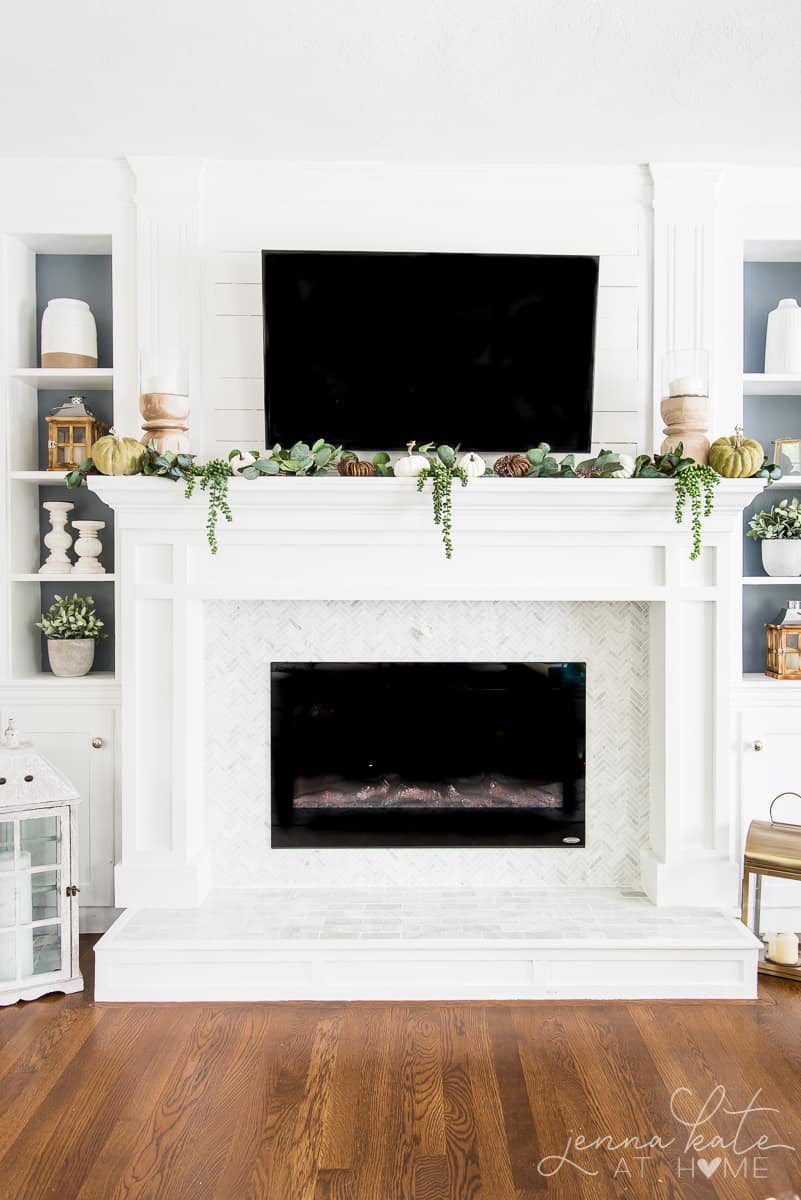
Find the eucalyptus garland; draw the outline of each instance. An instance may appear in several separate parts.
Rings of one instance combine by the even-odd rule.
[[[681,525],[689,502],[692,536],[691,561],[700,556],[703,518],[712,514],[715,489],[721,478],[714,469],[684,456],[683,446],[652,456],[644,454],[635,459],[604,448],[594,457],[576,464],[573,454],[556,460],[544,442],[520,455],[508,455],[498,460],[486,474],[509,475],[519,478],[671,478],[675,484],[675,520]],[[313,443],[298,442],[286,449],[277,444],[270,450],[232,451],[228,461],[216,459],[200,464],[188,453],[159,452],[148,445],[141,463],[141,474],[183,481],[187,499],[199,488],[208,494],[207,537],[212,554],[218,551],[217,529],[221,516],[230,523],[232,515],[228,497],[228,482],[232,475],[250,480],[274,476],[308,476],[328,474],[336,470],[343,448],[320,439]],[[415,451],[428,460],[415,479],[418,492],[423,492],[427,480],[431,480],[434,524],[441,528],[446,559],[453,557],[452,522],[452,493],[454,478],[466,487],[469,474],[457,462],[457,450],[444,444],[434,448],[431,442]],[[96,466],[90,457],[66,476],[67,487],[80,487]],[[386,477],[394,474],[390,454],[381,450],[371,459],[375,475]],[[755,476],[772,483],[781,476],[781,469],[765,460]],[[506,459],[514,459],[514,473],[506,468]]]
[[[692,540],[691,561],[696,560],[700,556],[702,541],[702,517],[710,516],[713,509],[715,489],[721,478],[713,468],[692,461],[674,476],[674,484],[676,496],[675,517],[677,524],[682,523],[688,499],[690,503]]]

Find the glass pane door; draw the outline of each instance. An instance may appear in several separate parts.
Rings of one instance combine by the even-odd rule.
[[[69,868],[69,815],[67,810],[46,809],[30,816],[23,816],[0,823],[0,982],[63,973],[68,970],[70,955],[70,903],[63,900]]]
[[[15,892],[14,821],[1,821],[0,826],[0,982],[15,979],[17,975],[16,964],[16,938],[15,934],[16,914]]]

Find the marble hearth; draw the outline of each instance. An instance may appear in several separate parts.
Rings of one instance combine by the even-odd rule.
[[[123,732],[122,857],[116,869],[116,903],[129,910],[97,946],[97,997],[102,1000],[303,998],[755,995],[757,942],[733,919],[739,880],[731,781],[729,703],[739,626],[741,510],[758,489],[752,481],[722,483],[699,563],[689,563],[689,531],[673,524],[673,485],[657,481],[480,481],[455,497],[455,558],[447,563],[430,520],[430,504],[409,481],[333,479],[232,482],[234,523],[223,530],[216,558],[205,547],[203,495],[188,503],[170,482],[136,479],[92,479],[91,486],[116,510],[122,654]],[[270,850],[268,837],[266,673],[270,658],[333,658],[332,647],[347,660],[584,659],[588,660],[588,845],[577,849]]]

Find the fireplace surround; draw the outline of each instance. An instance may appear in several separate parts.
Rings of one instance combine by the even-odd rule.
[[[423,886],[435,880],[447,886],[492,886],[501,880],[517,879],[558,886],[633,886],[640,883],[639,858],[648,830],[649,693],[647,674],[650,638],[649,605],[635,602],[352,600],[309,599],[301,600],[212,600],[203,605],[204,644],[206,816],[214,887]],[[487,845],[318,847],[276,848],[270,813],[275,800],[269,789],[271,760],[270,663],[287,659],[330,659],[334,647],[338,658],[379,663],[399,660],[420,665],[487,659],[501,662],[563,659],[567,654],[587,664],[586,708],[587,720],[586,780],[589,799],[584,846]],[[242,679],[248,678],[247,705],[242,700]]]
[[[736,819],[730,775],[729,699],[738,661],[742,508],[760,488],[757,481],[722,482],[699,562],[689,562],[689,531],[674,524],[672,484],[647,480],[478,481],[454,498],[454,561],[444,561],[425,499],[416,494],[413,481],[325,479],[231,483],[234,524],[222,531],[219,555],[209,556],[204,534],[204,497],[185,502],[169,482],[135,479],[91,479],[91,485],[117,512],[121,580],[123,739],[122,857],[116,868],[117,903],[132,910],[98,948],[100,996],[125,999],[125,931],[137,929],[137,912],[201,908],[212,888],[286,889],[327,888],[327,894],[380,887],[533,888],[560,885],[577,913],[575,889],[609,886],[642,889],[657,907],[692,906],[734,911],[739,883]],[[318,659],[459,661],[457,644],[470,625],[474,644],[468,658],[502,661],[588,661],[588,820],[586,848],[269,849],[266,718],[268,662]],[[595,849],[593,767],[593,713],[614,707],[614,691],[594,693],[592,658],[575,635],[535,638],[512,654],[496,638],[491,653],[478,652],[493,624],[519,620],[512,637],[557,613],[584,622],[598,652],[625,669],[619,693],[640,706],[640,771],[608,750],[617,793],[633,797],[634,844],[624,838],[618,875],[604,875]],[[708,975],[714,955],[702,938],[680,952],[702,960],[710,994],[749,995],[755,949],[731,924],[731,947],[720,946],[720,973]],[[607,609],[633,616],[648,653],[626,657],[603,623]],[[674,994],[631,982],[632,965],[671,955],[655,942],[626,950],[628,994]],[[169,961],[140,939],[130,962]],[[345,620],[352,631],[351,652],[332,654]],[[613,943],[592,943],[592,962],[616,955]],[[392,611],[396,649],[388,655],[383,630]]]

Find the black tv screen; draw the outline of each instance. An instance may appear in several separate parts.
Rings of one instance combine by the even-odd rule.
[[[598,261],[595,257],[488,254],[312,252],[263,251],[267,444],[324,438],[350,449],[401,449],[409,440],[457,443],[476,450],[524,449],[545,440],[557,452],[590,450]]]

